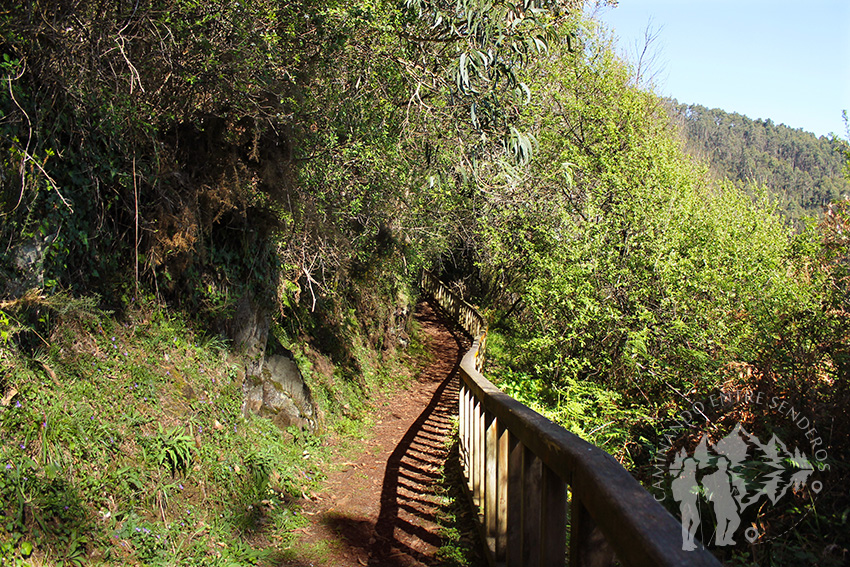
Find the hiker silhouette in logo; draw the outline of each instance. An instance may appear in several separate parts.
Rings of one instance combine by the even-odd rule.
[[[687,457],[683,460],[681,470],[671,484],[671,489],[675,500],[680,502],[683,544],[682,549],[686,551],[691,551],[697,548],[694,539],[697,528],[701,522],[698,509],[698,484],[696,478],[697,463],[693,457]]]
[[[717,522],[717,528],[715,536],[715,546],[735,545],[733,536],[740,523],[738,507],[732,491],[732,478],[728,470],[729,460],[724,456],[719,456],[717,462],[717,471],[704,476],[702,482],[708,500],[712,502]]]

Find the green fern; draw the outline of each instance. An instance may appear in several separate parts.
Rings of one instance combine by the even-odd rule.
[[[184,434],[182,430],[179,426],[167,431],[160,425],[157,440],[158,449],[156,453],[156,465],[162,468],[167,466],[172,475],[178,472],[185,474],[192,462],[194,457],[194,442],[192,437]]]

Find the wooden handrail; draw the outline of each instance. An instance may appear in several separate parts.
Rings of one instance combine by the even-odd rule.
[[[449,289],[430,272],[424,271],[421,280],[421,288],[473,338],[473,345],[462,360],[460,368],[459,437],[460,457],[469,492],[486,544],[490,564],[510,566],[607,566],[618,560],[624,566],[691,566],[720,567],[719,561],[706,550],[682,551],[682,525],[654,499],[611,455],[571,433],[501,391],[481,374],[487,328],[485,320],[475,308]]]
[[[432,273],[427,270],[423,270],[420,280],[420,286],[425,293],[431,296],[448,315],[464,329],[466,333],[476,341],[474,359],[475,368],[480,371],[483,367],[486,344],[487,325],[486,321],[474,307],[452,291]]]

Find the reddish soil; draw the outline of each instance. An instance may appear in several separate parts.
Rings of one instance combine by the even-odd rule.
[[[325,490],[304,506],[304,513],[312,522],[303,532],[298,549],[304,549],[305,557],[283,563],[292,567],[321,566],[375,566],[398,567],[442,565],[436,554],[442,543],[437,529],[441,503],[437,492],[443,466],[449,453],[451,417],[456,415],[458,388],[458,366],[470,343],[466,337],[446,324],[428,303],[420,303],[415,314],[434,358],[421,372],[409,389],[400,391],[378,406],[376,424],[358,462],[348,462],[337,471],[330,473]],[[314,553],[307,550],[324,541],[326,550]]]

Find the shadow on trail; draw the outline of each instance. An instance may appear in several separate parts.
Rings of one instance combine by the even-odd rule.
[[[461,332],[449,326],[430,305],[420,304],[417,308],[417,319],[424,324],[443,329],[434,335],[430,347],[438,355],[420,374],[418,381],[423,384],[440,382],[430,402],[404,435],[388,459],[380,497],[380,512],[376,522],[342,515],[331,515],[324,519],[348,545],[368,554],[366,562],[359,560],[362,565],[389,567],[430,566],[444,564],[435,554],[443,544],[438,529],[442,507],[438,493],[442,471],[451,450],[452,419],[457,413],[459,384],[458,371],[461,359],[469,347],[469,341]]]

